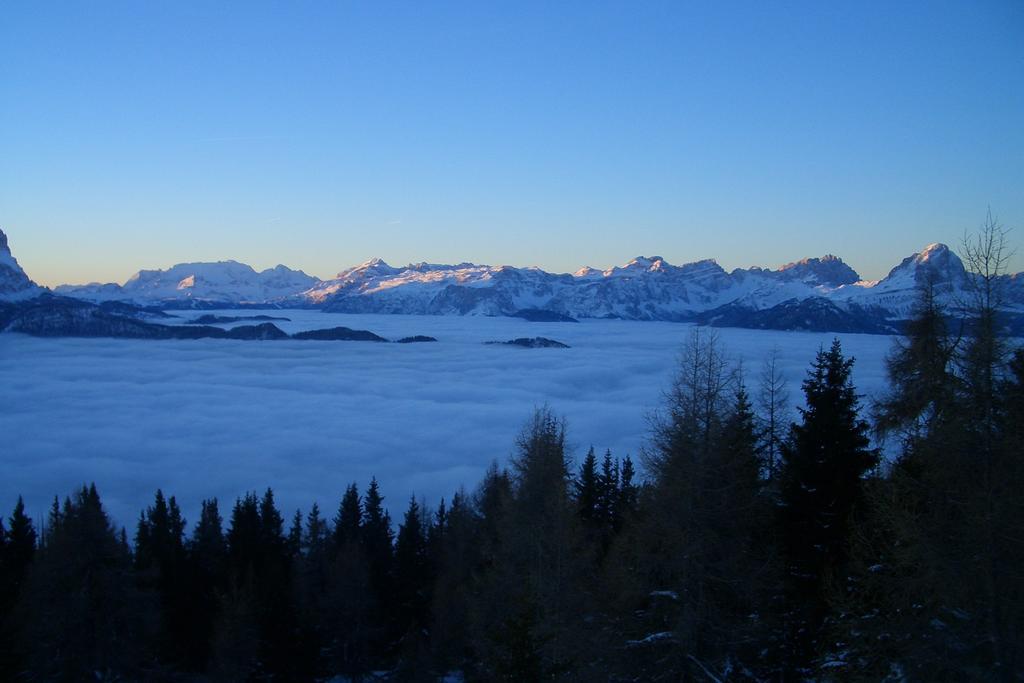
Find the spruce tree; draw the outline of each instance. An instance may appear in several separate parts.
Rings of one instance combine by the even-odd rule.
[[[219,617],[222,597],[228,588],[226,563],[227,549],[218,502],[216,498],[202,501],[200,516],[187,545],[187,549],[193,580],[192,598],[194,609],[189,626],[191,633],[190,663],[194,671],[207,671],[210,667],[215,625]]]
[[[870,447],[869,426],[860,416],[860,403],[850,376],[854,360],[843,357],[840,341],[836,338],[828,351],[820,350],[802,386],[807,406],[800,409],[801,421],[791,426],[790,437],[783,451],[781,503],[787,570],[790,586],[791,623],[789,665],[792,670],[808,666],[818,647],[817,635],[827,611],[827,587],[839,574],[848,551],[851,518],[863,497],[863,477],[878,464],[879,453]]]
[[[250,492],[236,501],[233,507],[226,536],[232,575],[235,583],[244,583],[245,579],[259,565],[261,542],[261,523],[259,511],[259,501],[255,493]]]
[[[261,664],[267,674],[283,677],[294,677],[296,673],[305,663],[300,654],[302,644],[297,637],[297,627],[292,588],[292,550],[284,530],[284,520],[277,507],[272,489],[268,488],[260,502],[259,511],[260,528],[259,543],[260,562],[256,576],[257,595],[260,617],[260,656]]]
[[[442,496],[427,531],[427,552],[428,562],[432,570],[436,570],[442,560],[449,526],[449,515],[445,500]]]
[[[300,509],[295,510],[289,530],[286,543],[289,555],[294,559],[298,558],[303,549],[303,516]]]
[[[360,532],[362,552],[365,556],[373,608],[370,614],[370,623],[372,630],[370,648],[373,655],[381,658],[389,651],[392,634],[389,630],[391,616],[395,607],[395,596],[393,590],[393,531],[389,514],[383,505],[384,498],[381,494],[377,480],[372,478],[363,501],[363,522]]]
[[[223,520],[219,512],[219,507],[217,499],[202,500],[200,518],[193,531],[189,546],[189,552],[195,563],[199,568],[210,576],[213,584],[219,586],[220,582],[212,578],[221,576],[224,570],[224,564],[227,552],[226,540],[223,530]]]
[[[190,661],[194,594],[189,585],[185,563],[184,520],[174,497],[166,500],[161,490],[157,490],[153,504],[141,514],[136,534],[135,567],[141,583],[157,593],[160,598],[160,621],[159,654],[163,663],[180,666]]]
[[[600,497],[599,480],[597,470],[597,463],[593,447],[591,446],[581,465],[578,476],[574,483],[576,502],[579,516],[583,522],[592,528],[600,523],[600,513],[599,509]]]
[[[622,461],[619,478],[619,491],[617,508],[618,512],[615,521],[616,526],[615,530],[619,531],[624,523],[634,517],[637,511],[639,491],[637,486],[634,482],[635,476],[635,470],[630,456],[626,455]]]
[[[3,566],[5,574],[4,593],[8,596],[14,596],[18,594],[24,581],[28,569],[35,555],[37,543],[37,535],[33,525],[32,519],[25,514],[24,500],[19,496],[12,514],[8,520],[8,528],[5,534]]]
[[[267,559],[276,559],[288,555],[287,540],[284,533],[284,520],[276,505],[272,489],[268,487],[260,502],[259,513],[259,528],[261,545],[260,549]]]
[[[393,533],[390,516],[383,504],[384,499],[380,492],[379,485],[376,479],[372,478],[363,502],[363,523],[360,530],[362,543],[370,563],[371,574],[378,587],[378,597],[383,600],[388,597],[387,587],[392,565],[393,541]]]
[[[305,528],[302,534],[301,544],[302,554],[308,558],[311,565],[318,566],[326,560],[330,533],[327,521],[322,518],[318,504],[314,502],[305,520]]]
[[[397,634],[406,642],[402,650],[406,659],[414,658],[418,649],[422,646],[422,631],[428,625],[427,612],[429,601],[429,587],[431,579],[429,575],[427,561],[427,541],[421,518],[421,508],[413,496],[398,530],[394,558],[394,589],[396,613],[393,617],[398,623]]]
[[[363,519],[362,504],[356,483],[353,483],[347,487],[339,506],[339,510],[334,520],[334,533],[333,540],[335,549],[339,551],[348,544],[354,544],[359,542]]]
[[[612,533],[618,528],[621,514],[620,507],[620,469],[618,461],[613,459],[610,449],[606,450],[602,462],[601,471],[598,477],[598,491],[597,514],[602,530],[605,549]]]
[[[325,656],[329,669],[357,680],[370,669],[370,647],[376,606],[367,554],[362,539],[363,516],[362,505],[356,484],[352,483],[346,488],[335,517],[329,552],[330,558],[324,601],[324,624]]]

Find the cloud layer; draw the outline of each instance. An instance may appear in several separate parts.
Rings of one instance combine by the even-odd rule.
[[[91,339],[41,339],[0,334],[0,512],[8,515],[18,494],[24,495],[31,515],[41,517],[55,494],[62,497],[83,482],[95,481],[117,523],[131,525],[158,487],[177,496],[192,525],[202,498],[217,496],[227,510],[238,495],[272,485],[286,513],[315,502],[333,514],[346,484],[357,480],[362,491],[372,475],[378,478],[394,515],[414,493],[432,504],[461,485],[474,486],[492,459],[506,460],[517,433],[535,405],[546,403],[566,417],[577,456],[589,446],[635,456],[645,440],[646,416],[658,405],[690,326],[669,323],[588,321],[579,324],[533,323],[506,318],[335,315],[309,311],[287,311],[292,322],[275,323],[289,332],[342,325],[370,330],[392,339],[417,334],[434,335],[439,343],[401,345],[352,342],[154,341]],[[750,384],[755,384],[764,356],[775,345],[794,401],[800,398],[799,384],[814,353],[834,335],[723,329],[719,331],[729,354],[744,361]],[[883,385],[883,360],[892,338],[866,335],[841,335],[846,353],[857,356],[854,376],[860,392],[871,395]],[[525,336],[544,336],[568,343],[571,349],[526,349],[480,343]]]

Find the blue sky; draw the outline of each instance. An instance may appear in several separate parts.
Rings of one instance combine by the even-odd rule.
[[[1024,244],[1024,4],[1017,0],[959,2],[585,2],[5,3],[0,10],[0,220],[22,265],[40,283],[122,281],[139,268],[166,267],[176,262],[235,258],[261,268],[283,263],[323,277],[376,255],[398,265],[412,261],[508,263],[564,271],[622,263],[639,254],[656,254],[676,263],[714,256],[724,266],[776,265],[805,256],[837,253],[866,277],[880,277],[901,258],[935,240],[954,244],[983,221],[988,206],[1012,232],[1013,245]]]

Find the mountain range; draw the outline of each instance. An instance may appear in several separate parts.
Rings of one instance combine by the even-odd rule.
[[[943,302],[954,308],[965,299],[972,278],[957,255],[945,245],[935,243],[904,259],[881,280],[865,281],[841,259],[833,255],[799,260],[774,269],[752,268],[726,271],[712,259],[674,266],[658,256],[638,257],[621,266],[603,270],[586,267],[571,274],[550,273],[535,267],[488,266],[465,263],[450,265],[419,263],[395,268],[376,258],[322,280],[281,265],[261,272],[236,261],[178,264],[166,270],[142,270],[122,284],[60,285],[52,294],[98,304],[118,303],[155,309],[272,307],[277,308],[318,308],[328,312],[448,315],[519,315],[525,311],[547,313],[555,319],[594,318],[699,322],[714,325],[762,328],[892,333],[908,316],[922,282],[931,281]],[[31,282],[10,254],[5,237],[0,231],[0,298],[25,300],[46,291]],[[1007,309],[1013,320],[1024,319],[1024,274],[1004,276]]]

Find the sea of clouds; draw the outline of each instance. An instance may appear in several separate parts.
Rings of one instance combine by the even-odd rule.
[[[55,494],[62,497],[85,482],[95,482],[115,522],[131,527],[158,487],[177,497],[192,525],[202,498],[218,497],[226,517],[236,496],[271,486],[286,514],[316,502],[332,516],[347,483],[357,482],[362,492],[372,476],[377,476],[393,516],[399,515],[413,494],[434,505],[462,485],[472,489],[492,461],[507,462],[516,436],[534,408],[545,403],[567,419],[574,456],[579,460],[589,446],[636,458],[645,441],[650,412],[658,408],[691,325],[590,319],[579,323],[534,323],[508,318],[330,314],[312,311],[257,311],[292,318],[275,324],[289,332],[338,326],[367,329],[391,339],[418,334],[435,336],[439,343],[404,344],[328,341],[140,341],[105,339],[40,339],[14,334],[0,335],[0,511],[6,516],[21,493],[33,518],[42,519]],[[766,354],[776,347],[794,404],[801,399],[800,384],[818,348],[831,342],[833,334],[717,329],[729,356],[742,361],[753,392]],[[884,356],[893,343],[890,336],[840,335],[845,353],[856,357],[854,379],[866,402],[884,386]],[[530,349],[481,343],[540,335],[568,343],[571,349]],[[219,311],[220,315],[245,315],[249,312]]]

